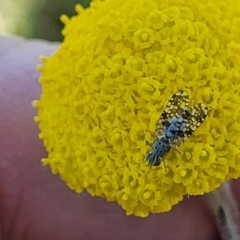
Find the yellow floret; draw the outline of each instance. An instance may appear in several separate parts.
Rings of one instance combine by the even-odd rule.
[[[71,18],[62,14],[61,19],[66,26],[63,30],[64,40],[57,52],[48,59],[43,57],[44,66],[40,66],[42,91],[41,99],[32,103],[38,110],[38,114],[34,119],[38,124],[41,132],[39,136],[48,151],[48,156],[42,160],[44,165],[49,165],[53,174],[59,174],[69,188],[79,193],[85,189],[93,196],[99,196],[111,201],[116,201],[129,214],[145,217],[151,212],[155,213],[168,211],[186,195],[200,195],[213,190],[229,179],[240,177],[240,114],[238,110],[240,105],[240,4],[234,0],[207,1],[197,0],[130,0],[126,1],[114,0],[94,0],[89,9],[83,9],[80,5],[76,6],[77,15]],[[207,118],[192,136],[178,148],[180,152],[172,150],[164,158],[165,168],[162,162],[160,166],[150,168],[146,163],[145,156],[152,146],[156,124],[169,98],[178,90],[186,90],[190,95],[191,105],[204,102],[209,109]]]

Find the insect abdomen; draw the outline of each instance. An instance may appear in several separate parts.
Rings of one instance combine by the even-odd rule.
[[[167,136],[163,136],[161,137],[156,139],[153,145],[152,150],[147,156],[148,165],[153,166],[157,166],[161,163],[161,159],[164,155],[168,153],[170,149],[170,145],[169,138],[165,137]]]

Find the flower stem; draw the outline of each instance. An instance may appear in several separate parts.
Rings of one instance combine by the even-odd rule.
[[[239,232],[240,221],[237,204],[232,192],[231,186],[229,182],[225,182],[227,183],[222,184],[219,188],[209,193],[204,195],[205,201],[210,208],[214,214],[217,223],[218,229],[220,233],[223,240],[239,240],[240,238],[240,230]]]

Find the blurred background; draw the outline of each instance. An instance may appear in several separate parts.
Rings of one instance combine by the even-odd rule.
[[[69,16],[76,15],[75,9],[75,5],[79,3],[85,8],[89,6],[91,0],[0,0],[0,34],[13,34],[27,38],[39,38],[48,40],[53,41],[62,41],[61,30],[63,27],[63,25],[59,19],[61,14],[65,13]]]

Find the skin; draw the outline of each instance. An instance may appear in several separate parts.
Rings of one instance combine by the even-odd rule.
[[[38,129],[37,124],[33,122],[33,118],[36,114],[36,110],[31,105],[31,100],[39,99],[41,88],[38,82],[39,73],[35,66],[39,63],[39,55],[49,56],[58,48],[59,44],[38,40],[25,40],[14,37],[0,37],[0,172],[0,240],[40,240],[44,239],[53,240],[77,240],[81,239],[102,240],[120,240],[124,239],[135,240],[158,239],[171,240],[175,239],[182,240],[219,240],[216,225],[212,216],[201,197],[192,197],[186,198],[169,212],[161,214],[151,214],[145,219],[132,216],[126,216],[124,211],[115,202],[108,202],[104,199],[90,196],[86,193],[77,194],[66,187],[65,183],[57,176],[52,175],[49,168],[41,165],[40,159],[47,155],[42,143],[38,138]],[[239,192],[240,185],[236,183],[234,189]]]

